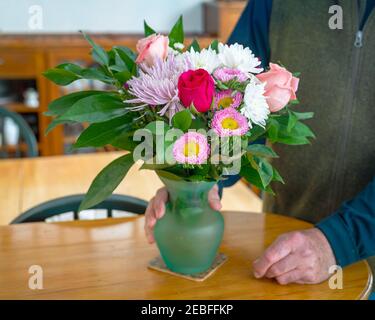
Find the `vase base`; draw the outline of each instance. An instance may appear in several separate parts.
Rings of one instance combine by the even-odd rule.
[[[157,257],[151,260],[148,265],[148,268],[155,270],[173,275],[179,277],[194,281],[203,281],[210,277],[219,267],[225,263],[228,258],[227,257],[224,253],[219,253],[216,257],[210,268],[207,271],[199,273],[193,274],[183,274],[175,272],[167,268],[164,262],[160,256]]]

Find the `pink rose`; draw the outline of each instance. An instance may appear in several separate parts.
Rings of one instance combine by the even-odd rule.
[[[195,70],[189,70],[181,74],[178,80],[178,94],[181,102],[187,109],[193,104],[197,111],[202,112],[206,112],[210,109],[214,94],[215,86],[214,81],[210,74],[206,70],[202,69]]]
[[[162,59],[162,60],[166,59],[168,52],[169,41],[168,37],[161,35],[157,34],[153,34],[145,38],[141,39],[137,42],[136,48],[139,54],[136,60],[137,65],[144,62],[149,66],[151,66],[155,63],[156,59]]]
[[[286,106],[290,100],[294,100],[297,99],[296,94],[297,88],[298,90],[299,79],[293,76],[291,72],[280,66],[276,64],[270,63],[270,71],[257,75],[258,79],[263,82],[266,82],[265,89],[265,95],[271,112],[276,112],[280,110]]]

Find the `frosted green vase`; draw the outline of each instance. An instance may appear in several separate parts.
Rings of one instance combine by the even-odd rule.
[[[160,178],[167,188],[169,193],[169,201],[166,206],[166,211],[164,216],[155,224],[154,234],[156,242],[162,257],[167,267],[172,271],[184,274],[194,274],[203,272],[210,268],[215,258],[223,236],[224,226],[224,220],[220,212],[213,210],[209,205],[207,197],[210,189],[214,186],[215,182],[192,182],[171,180],[161,177]]]

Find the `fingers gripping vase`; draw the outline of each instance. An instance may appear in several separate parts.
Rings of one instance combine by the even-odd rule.
[[[223,236],[224,228],[224,220],[220,212],[211,209],[208,202],[208,192],[214,186],[215,182],[192,182],[171,180],[161,177],[160,178],[166,186],[169,193],[169,201],[166,205],[166,211],[164,216],[156,223],[154,231],[154,236],[161,255],[167,267],[172,271],[184,274],[194,274],[204,272],[210,268],[217,254]]]

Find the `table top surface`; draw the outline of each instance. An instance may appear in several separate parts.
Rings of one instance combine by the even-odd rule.
[[[106,153],[97,153],[73,155],[5,160],[0,160],[0,225],[7,224],[24,211],[34,206],[49,200],[59,197],[86,192],[92,181],[102,168],[123,154],[122,152],[110,152]],[[124,180],[114,192],[133,196],[149,201],[155,194],[156,190],[163,185],[154,172],[149,170],[138,170],[141,165],[137,163],[131,169]],[[227,188],[222,200],[224,210],[250,211],[261,212],[261,200],[242,183],[238,183],[232,187]]]
[[[364,299],[368,296],[372,279],[366,262],[360,262],[344,269],[343,289],[329,289],[328,281],[315,285],[278,285],[274,280],[262,279],[255,279],[252,274],[252,263],[279,234],[289,231],[311,227],[308,223],[278,215],[240,212],[224,212],[225,226],[225,235],[220,251],[228,255],[228,260],[211,276],[203,282],[196,282],[153,270],[147,269],[148,262],[159,254],[156,246],[147,244],[143,230],[144,217],[140,216],[127,218],[53,223],[36,223],[6,226],[0,226],[0,299]],[[30,290],[28,286],[30,275],[28,271],[31,265],[39,265],[43,271],[43,290]]]

